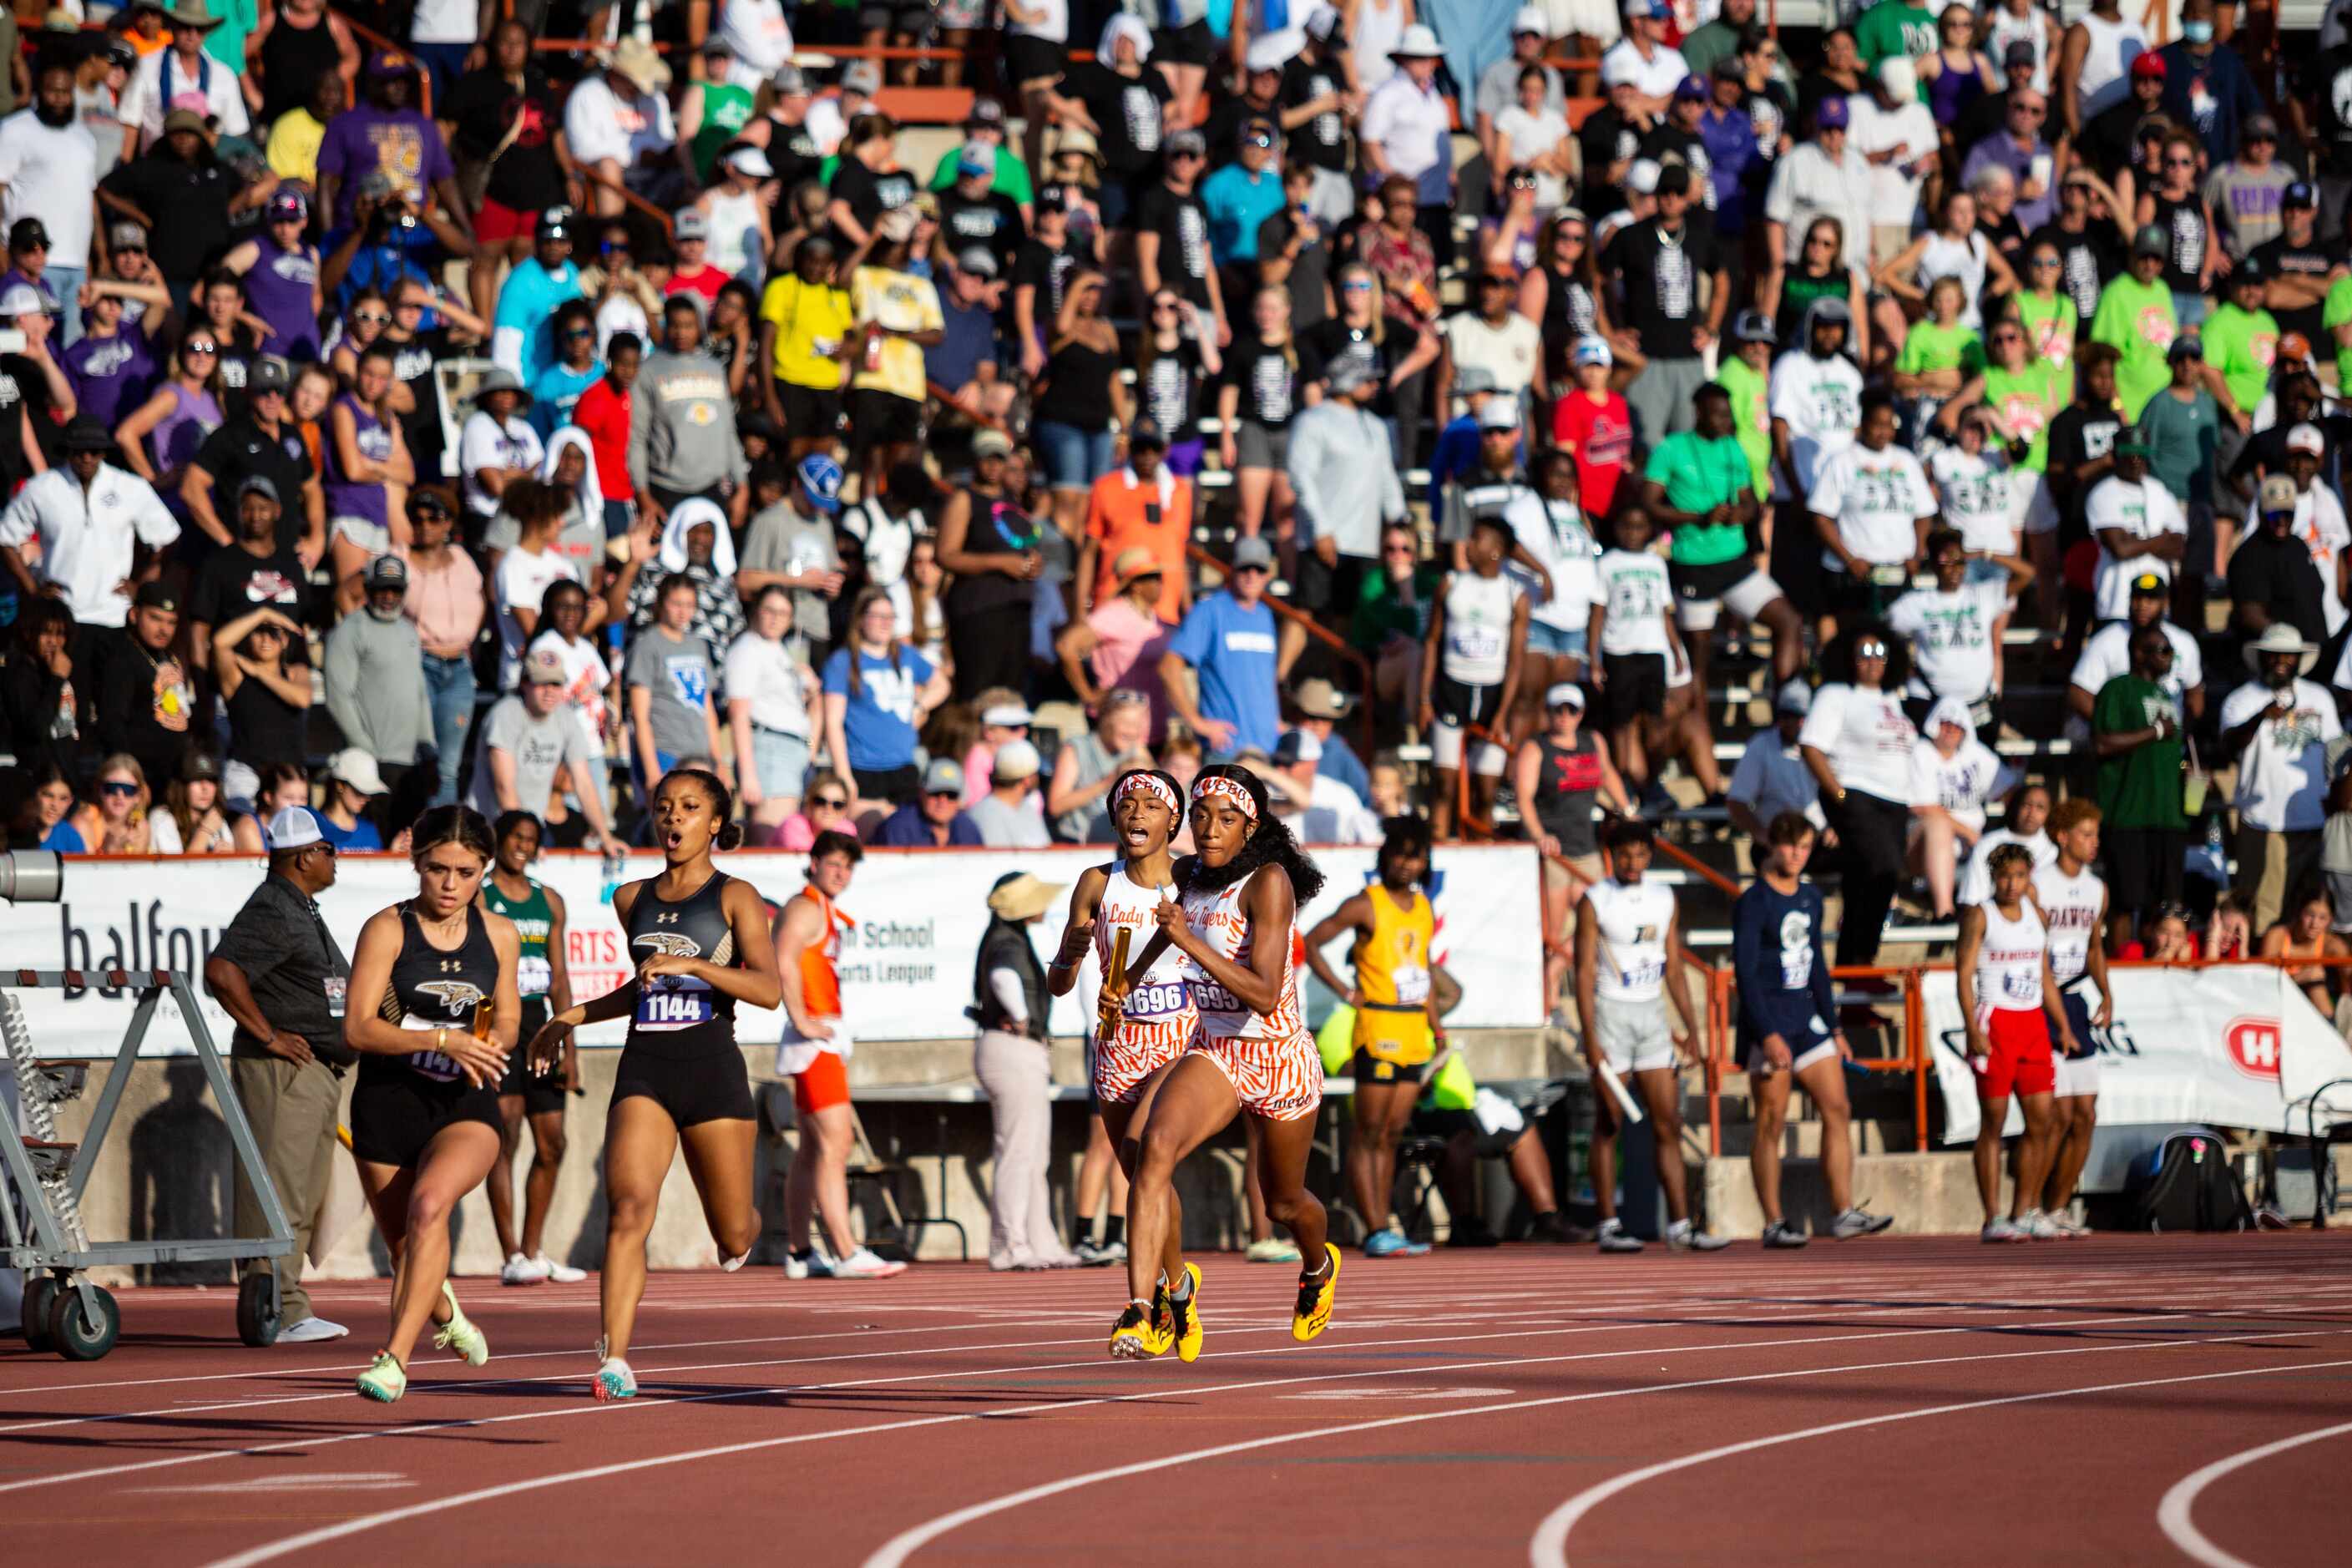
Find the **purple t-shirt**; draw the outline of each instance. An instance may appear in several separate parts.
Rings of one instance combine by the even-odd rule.
[[[320,333],[312,299],[319,273],[317,253],[307,245],[292,250],[281,249],[267,231],[257,237],[257,258],[245,278],[249,309],[271,328],[260,345],[264,353],[284,356],[299,364],[320,358]]]
[[[142,333],[127,325],[107,339],[86,334],[62,354],[65,370],[72,385],[79,413],[111,431],[130,410],[144,403],[157,381],[159,367]]]
[[[355,188],[369,174],[383,169],[407,192],[412,205],[420,204],[426,188],[436,181],[454,177],[454,165],[436,126],[415,110],[387,111],[364,104],[333,117],[328,123],[318,158],[319,174],[339,178],[334,224],[339,230],[351,225]]]

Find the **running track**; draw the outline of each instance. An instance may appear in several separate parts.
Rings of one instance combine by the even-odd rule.
[[[1100,1352],[1121,1289],[1111,1272],[993,1277],[976,1267],[924,1267],[893,1282],[786,1284],[774,1270],[656,1276],[638,1331],[639,1399],[601,1407],[587,1397],[596,1284],[465,1292],[494,1350],[488,1368],[422,1357],[405,1400],[387,1410],[351,1393],[383,1319],[382,1285],[330,1284],[315,1300],[357,1331],[343,1342],[254,1352],[235,1344],[227,1291],[127,1290],[123,1343],[106,1362],[74,1366],[0,1341],[0,1510],[14,1540],[93,1563],[656,1563],[696,1556],[848,1564],[1099,1561],[1113,1552],[1202,1563],[1878,1561],[2298,1564],[2339,1554],[2352,1450],[2352,1234],[2110,1238],[1991,1250],[1966,1242],[1881,1239],[1768,1256],[1747,1245],[1707,1258],[1525,1248],[1346,1265],[1332,1330],[1310,1347],[1288,1340],[1289,1271],[1208,1258],[1202,1361],[1114,1364]]]

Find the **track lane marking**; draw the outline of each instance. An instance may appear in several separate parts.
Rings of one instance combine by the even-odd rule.
[[[2191,1517],[2196,1500],[2210,1483],[2247,1465],[2305,1445],[2352,1433],[2352,1421],[2248,1448],[2209,1464],[2181,1479],[2167,1490],[2158,1509],[2158,1525],[2179,1551],[2210,1568],[2255,1568],[2252,1564],[2221,1549],[2197,1529]]]
[[[824,1433],[793,1434],[616,1462],[497,1485],[319,1528],[216,1560],[210,1568],[244,1568],[387,1525],[538,1489],[670,1466],[839,1438],[1183,1395],[1196,1396],[1306,1384],[1338,1382],[1651,1355],[1677,1354],[1820,1343],[1851,1343],[1877,1339],[1931,1337],[1985,1331],[1974,1327],[1905,1330],[1864,1335],[1830,1335],[1798,1341],[1773,1341],[1668,1348],[1646,1347],[1558,1356],[1516,1358],[1260,1380],[1204,1387],[1180,1385],[1174,1388],[1011,1407],[985,1414],[961,1413],[911,1418]],[[1825,1369],[1753,1374],[1643,1389],[1600,1392],[1353,1424],[1328,1431],[1352,1431],[1496,1410],[1518,1409],[1630,1394],[1811,1375]],[[2280,1338],[2303,1330],[2043,1351],[1895,1362],[1827,1371],[1862,1371],[1959,1361],[2011,1359],[2105,1350],[2131,1350]],[[1054,1485],[1040,1496],[1106,1478],[1293,1440],[1291,1436],[1276,1436],[1150,1462]],[[888,1561],[877,1555],[867,1565],[876,1568]],[[2003,1328],[2063,1326],[2022,1323]],[[1100,1366],[1098,1359],[1071,1365]],[[1240,1354],[1284,1353],[1280,1350]],[[2350,1327],[2332,1332],[2352,1333]]]

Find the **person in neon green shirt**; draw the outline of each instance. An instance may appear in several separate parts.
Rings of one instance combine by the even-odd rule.
[[[2033,353],[2068,371],[2069,380],[2079,319],[2074,300],[2061,285],[2063,279],[2063,258],[2057,247],[2046,241],[2034,246],[2021,273],[2021,289],[2011,296],[2011,310],[2025,328],[2027,343]]]
[[[1967,411],[1980,406],[1993,416],[2009,455],[2010,516],[2022,536],[2022,551],[2032,562],[2034,574],[2053,583],[2058,579],[2060,561],[2056,546],[2057,510],[2046,489],[2050,424],[2073,398],[2072,364],[2063,366],[2032,353],[2026,325],[2012,316],[1996,320],[1990,331],[1990,363],[1945,405],[1935,423],[1956,443]]]
[[[2239,261],[2227,280],[2227,296],[2204,324],[2201,332],[2208,366],[2218,374],[2229,394],[2221,412],[2245,426],[2265,395],[2280,334],[2279,323],[2263,303],[2270,274],[2257,257],[2250,256]]]
[[[2337,279],[2330,288],[2323,305],[2323,325],[2335,342],[2340,387],[2352,387],[2352,333],[2345,330],[2352,325],[2352,275]]]
[[[1710,631],[1726,605],[1738,625],[1762,623],[1773,636],[1776,686],[1794,677],[1801,650],[1801,621],[1776,582],[1752,561],[1752,530],[1759,530],[1764,515],[1748,455],[1736,438],[1730,393],[1718,381],[1703,384],[1693,395],[1696,429],[1668,436],[1653,452],[1643,471],[1643,503],[1651,517],[1672,531],[1668,567],[1676,600],[1676,624],[1685,630],[1694,684],[1705,689]]]
[[[2166,353],[2179,329],[2171,292],[2161,276],[2171,246],[2166,229],[2153,224],[2143,226],[2133,240],[2127,272],[2117,276],[2104,288],[2091,330],[2091,340],[2116,348],[2121,357],[2116,369],[2117,394],[2124,417],[2135,423],[2148,399],[2171,382]]]
[[[1960,321],[1966,300],[1966,287],[1958,277],[1946,274],[1931,279],[1927,289],[1927,317],[1909,328],[1895,361],[1895,387],[1901,395],[1935,404],[1958,394],[1969,379],[1981,372],[1985,363],[1982,343],[1976,331]]]
[[[1720,360],[1717,380],[1731,396],[1735,437],[1750,463],[1755,489],[1759,500],[1769,500],[1771,450],[1769,393],[1770,365],[1777,343],[1772,320],[1759,311],[1743,311],[1736,320],[1731,334],[1736,353]]]

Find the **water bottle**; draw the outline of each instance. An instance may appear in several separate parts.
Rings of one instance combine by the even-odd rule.
[[[601,865],[602,872],[599,900],[608,906],[612,904],[626,868],[626,850],[617,846],[608,845],[604,851]]]

